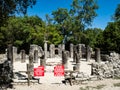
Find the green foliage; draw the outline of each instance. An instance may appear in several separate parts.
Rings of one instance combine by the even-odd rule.
[[[99,38],[97,40],[97,46],[99,46],[102,50],[107,51],[113,51],[120,52],[120,44],[119,46],[120,40],[120,21],[118,22],[112,22],[108,24],[108,25],[105,29],[101,35],[99,35]]]
[[[6,46],[10,43],[14,45],[15,46],[23,48],[23,46],[25,50],[25,48],[28,49],[27,47],[29,47],[29,44],[35,43],[36,44],[43,44],[43,38],[44,34],[41,32],[44,32],[44,25],[45,27],[44,23],[39,17],[35,16],[31,16],[31,17],[26,16],[24,17],[10,17],[8,20],[6,25],[1,27],[0,33],[1,35],[0,39],[1,43],[0,46],[3,47],[1,46]],[[26,47],[25,46],[25,45],[28,45]]]
[[[1,27],[0,34],[0,47],[5,49],[7,46],[7,45],[11,43],[12,44],[15,46],[16,46],[20,49],[24,49],[28,52],[30,44],[36,44],[42,46],[43,46],[44,42],[44,40],[46,40],[50,43],[49,44],[53,43],[53,44],[57,45],[62,42],[63,36],[61,35],[59,30],[58,30],[56,25],[51,25],[53,24],[48,25],[43,21],[42,20],[42,19],[37,16],[33,16],[29,17],[27,16],[23,16],[25,17],[10,17],[8,20],[6,25]],[[6,47],[3,47],[4,46]]]
[[[58,10],[52,12],[53,17],[56,22],[61,24],[62,22],[63,24],[64,20],[66,20],[69,15],[68,12],[68,10],[64,8],[58,8]]]
[[[115,21],[120,21],[120,5],[119,3],[115,11],[114,18]]]
[[[53,44],[57,45],[61,43],[62,43],[63,37],[60,33],[56,26],[52,25],[48,25],[47,28],[47,33],[46,33],[47,35],[47,39],[49,43],[49,44]]]
[[[34,4],[35,6],[36,0],[0,0],[0,23],[1,21],[0,26],[2,26],[6,20],[6,18],[7,20],[9,16],[12,16],[16,13],[21,13],[26,14],[27,10],[27,9],[30,5],[31,8]]]
[[[84,40],[83,40],[85,36],[83,32],[84,31],[86,26],[91,25],[91,23],[93,20],[97,15],[95,11],[98,7],[96,3],[97,3],[96,0],[73,0],[73,2],[72,2],[70,10],[68,10],[64,8],[60,8],[55,11],[52,12],[54,22],[56,22],[55,24],[57,23],[59,27],[59,29],[61,33],[64,37],[63,42],[66,43],[70,42],[76,44],[80,43],[84,43]]]
[[[98,15],[96,14],[95,10],[99,8],[98,7],[96,3],[97,3],[97,0],[73,0],[72,5],[71,4],[72,10],[71,8],[72,15],[73,15],[84,25],[91,25],[92,20]]]
[[[101,38],[99,36],[101,32],[102,34],[103,30],[98,28],[95,28],[91,29],[93,28],[89,28],[85,30],[84,33],[85,34],[84,41],[85,44],[91,46],[93,48],[95,48],[95,44],[97,43],[97,38]]]

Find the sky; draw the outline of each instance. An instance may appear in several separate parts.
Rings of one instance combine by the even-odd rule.
[[[120,4],[120,0],[98,0],[97,5],[98,3],[99,8],[100,9],[96,10],[96,12],[98,16],[93,20],[92,25],[91,27],[93,28],[97,27],[95,28],[100,28],[104,30],[108,23],[109,22],[113,21],[112,20],[112,17],[115,11],[115,8],[116,10],[118,4]],[[32,7],[34,8],[28,8],[28,13],[27,11],[28,16],[31,16],[36,15],[43,19],[44,21],[45,19],[45,15],[48,14],[50,15],[52,12],[53,11],[57,10],[59,8],[65,8],[70,9],[70,6],[72,2],[72,0],[37,0],[37,2],[35,6]]]

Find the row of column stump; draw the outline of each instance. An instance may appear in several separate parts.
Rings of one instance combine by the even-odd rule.
[[[70,44],[72,45],[70,46],[74,48],[70,48],[70,53],[69,51],[61,50],[62,54],[62,66],[63,64],[66,70],[68,68],[68,64],[69,56],[73,58],[73,61],[75,64],[73,68],[74,71],[79,71],[80,69],[80,59],[82,58],[82,54],[81,45],[74,45]],[[46,54],[48,53],[43,53],[45,54],[40,57],[38,55],[38,50],[34,50],[34,53],[30,54],[29,57],[29,64],[27,64],[27,71],[26,71],[28,75],[28,85],[30,85],[30,80],[33,73],[33,63],[38,63],[38,59],[40,58],[40,65],[42,66],[46,66],[46,61],[47,57]],[[7,53],[7,57],[10,62],[11,60],[12,66],[12,71],[13,69],[13,62],[14,64],[13,55],[13,50],[12,45],[9,45],[8,48]],[[91,57],[91,51],[89,46],[87,46],[86,49],[86,61],[90,61]],[[96,62],[100,62],[101,58],[100,57],[100,50],[98,47],[95,52],[95,60]],[[26,59],[26,55],[25,50],[21,50],[21,62],[24,63]],[[45,44],[45,49],[47,46],[47,44]],[[46,48],[44,52],[47,52],[47,50]]]

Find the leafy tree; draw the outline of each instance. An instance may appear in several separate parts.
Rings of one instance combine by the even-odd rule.
[[[48,42],[48,44],[53,44],[57,45],[61,43],[63,38],[63,36],[62,36],[60,31],[59,30],[59,25],[55,24],[52,23],[53,19],[51,18],[50,17],[47,13],[46,16],[46,26],[45,30],[46,28],[45,33],[45,38]]]
[[[98,7],[96,3],[98,2],[95,0],[73,0],[72,5],[71,4],[72,8],[71,11],[70,11],[72,15],[74,15],[76,18],[77,19],[81,22],[80,23],[84,25],[84,26],[87,25],[91,25],[91,23],[93,20],[97,15],[95,11],[97,8],[98,10]]]
[[[10,17],[7,22],[10,22],[6,25],[1,27],[1,31],[0,32],[2,36],[1,39],[2,44],[0,44],[1,48],[2,47],[4,43],[4,46],[6,46],[10,43],[11,43],[15,46],[19,47],[20,49],[24,49],[28,51],[30,49],[28,48],[30,44],[37,44],[42,46],[43,44],[45,25],[43,21],[37,16],[32,16],[30,17],[26,16],[24,17]]]
[[[113,51],[120,52],[120,44],[119,46],[120,40],[120,21],[118,22],[113,22],[109,23],[101,35],[100,36],[102,37],[99,37],[97,44],[102,50],[109,52],[109,51]]]
[[[120,21],[120,5],[119,3],[115,11],[114,18],[115,21]]]
[[[47,30],[47,34],[48,38],[47,39],[49,44],[53,44],[57,45],[61,43],[62,43],[63,36],[61,35],[59,29],[58,31],[57,26],[53,25],[48,25],[47,28],[48,32]]]
[[[83,34],[83,30],[84,31],[86,26],[91,25],[92,20],[97,16],[96,12],[94,11],[99,7],[96,4],[96,0],[73,0],[71,7],[71,8],[68,12],[68,10],[63,8],[59,8],[59,9],[53,12],[52,13],[55,23],[56,21],[58,25],[59,24],[60,24],[59,27],[60,25],[59,29],[63,35],[64,36],[64,40],[62,41],[68,42],[68,41],[76,44],[79,43],[83,43],[83,39],[82,37],[86,36]]]
[[[36,0],[0,0],[0,27],[8,17],[14,15],[16,13],[21,13],[26,14],[27,10],[27,9],[30,5],[31,8],[34,4],[35,6]]]
[[[91,46],[93,48],[95,48],[95,44],[97,43],[97,38],[101,38],[98,36],[104,31],[102,29],[98,28],[89,28],[85,30],[84,33],[85,37],[84,38],[84,43]]]
[[[46,39],[47,39],[50,45],[52,43],[56,45],[62,42],[63,37],[62,36],[60,33],[61,32],[57,29],[57,25],[50,24],[46,23],[43,21],[42,20],[42,19],[37,16],[25,16],[23,17],[11,17],[7,20],[7,24],[1,27],[0,34],[0,47],[4,49],[3,50],[5,50],[6,46],[10,43],[19,48],[19,50],[24,49],[25,49],[28,53],[30,44],[36,44],[42,46],[43,46],[45,38]],[[0,49],[1,50],[3,49]]]
[[[67,19],[68,15],[69,17],[68,10],[64,8],[58,8],[58,10],[52,12],[53,17],[55,21],[56,22],[60,24],[61,24]]]

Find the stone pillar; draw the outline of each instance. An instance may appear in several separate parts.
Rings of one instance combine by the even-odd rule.
[[[34,62],[37,63],[38,63],[38,50],[34,50]]]
[[[81,59],[82,57],[82,45],[80,44],[77,45],[78,52],[80,56]]]
[[[9,61],[12,72],[11,70],[12,79],[14,76],[14,74],[13,71],[14,73],[13,68],[13,62],[14,64],[13,59],[13,48],[12,44],[9,44],[7,48],[7,60]]]
[[[39,49],[38,45],[32,44],[31,46],[30,44],[30,49],[29,53],[33,54],[34,56],[34,51]]]
[[[33,63],[33,55],[31,53],[29,56],[29,63]]]
[[[46,60],[44,58],[44,54],[40,59],[40,66],[42,66],[46,67]]]
[[[86,61],[88,61],[89,62],[91,58],[91,50],[89,46],[87,44],[86,51]]]
[[[77,55],[76,57],[77,53],[77,50],[76,45],[74,45],[73,50],[73,62],[76,62],[76,59]]]
[[[21,50],[21,62],[24,63],[26,58],[25,50]]]
[[[65,44],[61,44],[61,49],[64,50],[65,50]]]
[[[38,46],[38,56],[41,57],[44,55],[44,52],[41,46]]]
[[[12,44],[9,44],[7,50],[7,59],[11,61],[12,65],[13,63],[13,48]]]
[[[74,45],[72,44],[70,44],[70,57],[73,58],[73,51]]]
[[[17,56],[17,47],[14,47],[13,45],[13,62],[14,62]]]
[[[30,71],[30,78],[33,74],[33,70],[34,66],[33,63],[34,59],[33,61],[33,55],[30,54],[29,57],[29,64],[27,70]]]
[[[66,70],[68,67],[68,51],[62,51],[62,66],[63,64]]]
[[[101,61],[100,48],[96,48],[95,55],[95,61],[99,63]]]
[[[65,49],[65,45],[64,44],[60,44],[59,46],[58,44],[58,54],[61,58],[62,56],[62,51],[66,50]]]
[[[55,46],[56,45],[52,44],[50,46],[50,58],[56,57],[55,56]]]
[[[58,54],[61,58],[62,55],[62,52],[61,45],[62,44],[58,45]]]
[[[45,41],[44,44],[44,57],[46,61],[48,55],[47,54],[47,41]]]
[[[80,57],[79,53],[76,53],[76,64],[79,63],[80,63]]]
[[[29,64],[27,64],[27,69],[28,81],[28,87],[30,84],[30,79],[32,79],[33,71],[34,65],[33,64],[34,60],[33,59],[33,55],[31,53],[29,56]]]
[[[76,53],[76,59],[75,57],[76,61],[75,60],[76,64],[73,68],[74,71],[79,71],[80,69],[80,57],[79,53]]]

